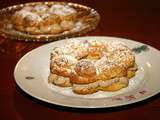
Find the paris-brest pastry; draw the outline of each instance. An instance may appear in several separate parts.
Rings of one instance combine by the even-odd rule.
[[[92,40],[80,41],[74,40],[76,41],[72,41],[68,42],[65,46],[59,47],[54,48],[51,54],[50,61],[50,74],[48,80],[50,84],[54,84],[61,87],[71,87],[73,91],[74,92],[80,94],[90,94],[99,91],[99,90],[104,91],[116,91],[128,86],[129,80],[131,78],[135,75],[135,73],[137,70],[137,66],[135,62],[135,57],[131,50],[125,45],[122,43],[116,41],[114,42],[100,41]]]

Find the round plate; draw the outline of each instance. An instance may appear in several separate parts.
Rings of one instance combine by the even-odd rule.
[[[20,88],[30,95],[36,98],[46,102],[64,106],[79,108],[103,108],[108,107],[119,106],[134,103],[148,98],[160,92],[160,79],[159,81],[160,76],[159,72],[160,64],[159,65],[160,57],[160,52],[156,49],[150,46],[137,42],[125,39],[112,37],[76,37],[78,38],[67,39],[50,43],[35,49],[31,51],[21,58],[21,59],[17,64],[15,68],[14,74],[16,82]],[[136,62],[138,65],[138,70],[135,76],[130,81],[128,87],[118,91],[114,92],[104,92],[100,91],[93,94],[85,95],[79,95],[72,92],[71,88],[66,88],[60,87],[53,85],[48,84],[49,67],[50,61],[50,53],[54,47],[62,46],[68,42],[73,41],[71,40],[78,41],[89,40],[112,41],[122,41],[135,52]]]
[[[100,19],[100,15],[93,9],[89,7],[82,5],[74,3],[60,2],[32,2],[34,3],[29,3],[16,5],[0,10],[0,35],[1,35],[5,37],[17,40],[32,41],[37,41],[42,42],[58,40],[59,39],[72,37],[81,35],[86,33],[94,29],[95,29],[98,24]],[[30,6],[41,5],[44,4],[50,6],[54,4],[57,4],[68,5],[72,7],[77,10],[77,17],[78,15],[77,21],[81,21],[82,25],[79,25],[79,22],[76,22],[75,28],[69,31],[66,31],[62,33],[58,34],[47,34],[37,35],[33,35],[18,31],[14,29],[12,24],[11,17],[16,11],[26,6]]]

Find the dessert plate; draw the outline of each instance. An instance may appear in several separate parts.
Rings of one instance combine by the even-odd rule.
[[[40,100],[53,104],[64,106],[79,108],[103,108],[119,106],[125,105],[133,103],[144,100],[157,94],[160,92],[160,86],[159,88],[160,82],[159,80],[160,76],[159,72],[160,64],[159,66],[160,56],[160,51],[148,45],[130,40],[122,38],[110,37],[96,37],[81,37],[66,39],[50,43],[37,48],[31,51],[22,57],[17,64],[15,68],[14,74],[15,80],[18,86],[24,91],[30,95]],[[48,84],[49,67],[50,57],[50,53],[54,47],[61,46],[72,40],[78,41],[89,40],[112,41],[119,41],[123,42],[130,48],[135,52],[136,62],[138,65],[138,70],[135,76],[131,79],[127,88],[123,88],[122,90],[114,92],[106,92],[100,91],[93,94],[85,95],[79,95],[72,92],[71,88],[64,88],[53,85]]]
[[[28,3],[11,6],[0,10],[0,35],[4,36],[5,37],[17,40],[28,41],[36,41],[43,42],[52,41],[64,38],[74,37],[75,36],[79,36],[88,32],[94,29],[95,29],[99,22],[100,18],[100,16],[97,11],[89,7],[82,5],[74,3],[62,2],[31,2],[33,3]],[[69,30],[66,30],[63,32],[55,34],[39,34],[35,35],[24,32],[19,31],[15,29],[13,24],[12,17],[15,12],[25,7],[27,7],[39,5],[45,5],[49,7],[56,4],[61,5],[65,5],[69,6],[73,8],[77,11],[76,16],[76,21],[74,24],[74,25],[73,29]],[[61,12],[60,10],[59,12]]]

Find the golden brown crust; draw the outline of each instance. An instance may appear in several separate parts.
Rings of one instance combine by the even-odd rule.
[[[93,63],[89,60],[85,59],[83,59],[79,61],[78,62],[75,67],[74,69],[76,73],[80,76],[91,77],[91,76],[95,76],[96,74],[96,68]]]
[[[70,79],[72,83],[81,84],[86,84],[91,83],[97,81],[96,76],[89,77],[88,75],[87,77],[79,76],[79,75],[75,73],[71,73],[70,78]]]
[[[110,65],[113,67],[104,66],[102,70],[101,74],[99,74],[98,79],[101,80],[106,80],[117,77],[121,77],[126,76],[127,72],[127,71],[124,67],[113,64]]]
[[[128,86],[129,85],[125,83],[121,83],[117,82],[119,83],[115,83],[109,86],[105,87],[101,87],[100,90],[105,91],[109,91],[114,92],[112,91],[117,91]]]
[[[58,56],[51,60],[50,67],[51,72],[54,74],[60,75],[65,77],[69,77],[71,72],[71,69],[70,68],[78,61],[76,59],[70,56],[66,55],[62,55]]]
[[[58,24],[62,21],[61,20],[59,16],[55,14],[50,14],[52,15],[48,14],[45,14],[41,17],[43,17],[43,21],[41,22],[41,26],[48,26],[54,24]]]
[[[73,93],[74,91],[75,93],[83,95],[95,93],[96,92],[100,90],[96,88],[89,88],[91,89],[85,88],[87,89],[76,90],[78,89],[73,89]]]

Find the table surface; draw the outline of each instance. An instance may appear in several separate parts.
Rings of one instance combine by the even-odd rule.
[[[160,110],[160,95],[157,95],[147,100],[134,104],[126,106],[113,108],[97,109],[80,109],[66,108],[59,106],[49,104],[45,103],[33,98],[21,91],[15,83],[13,74],[14,68],[19,59],[25,54],[29,51],[46,43],[23,42],[19,42],[14,40],[6,39],[0,36],[0,72],[1,76],[0,83],[0,120],[36,120],[34,119],[42,120],[54,120],[58,119],[75,120],[79,119],[88,120],[88,119],[97,120],[107,119],[110,120],[119,120],[121,119],[126,120],[130,119],[131,120],[139,119],[144,120],[155,119],[159,118]],[[69,2],[75,2],[92,7],[100,13],[101,17],[101,21],[96,30],[88,33],[85,35],[92,36],[110,36],[121,37],[130,39],[148,44],[160,50],[160,9],[158,0],[151,1],[151,0],[102,0],[66,0]],[[0,8],[2,8],[16,4],[27,2],[31,2],[31,0],[0,0]]]

